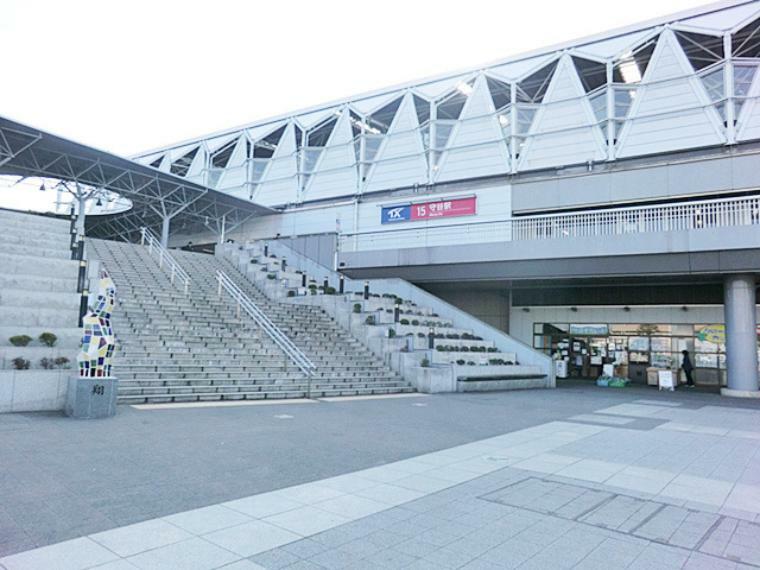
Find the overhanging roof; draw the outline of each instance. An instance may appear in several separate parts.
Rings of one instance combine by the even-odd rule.
[[[142,226],[158,229],[164,217],[172,217],[172,227],[190,230],[208,226],[209,222],[217,223],[224,218],[226,227],[231,229],[251,217],[277,213],[275,210],[217,191],[175,175],[70,140],[0,116],[0,175],[52,178],[107,190],[121,195],[132,201],[133,208],[121,213],[87,217],[87,235],[105,238],[128,237]]]

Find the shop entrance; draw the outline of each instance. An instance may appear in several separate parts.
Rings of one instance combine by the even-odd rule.
[[[688,350],[695,368],[694,379],[697,384],[709,386],[724,386],[726,381],[725,360],[725,327],[721,324],[688,324],[642,323],[620,324],[588,323],[534,323],[534,347],[552,356],[557,362],[557,378],[597,379],[604,374],[605,365],[611,365],[615,375],[630,379],[632,382],[646,384],[660,370],[673,370],[677,375],[681,364],[683,350]]]

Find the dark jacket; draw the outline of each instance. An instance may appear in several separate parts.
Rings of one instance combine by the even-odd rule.
[[[683,359],[681,367],[684,371],[689,371],[693,370],[693,366],[689,356],[690,355],[687,354],[683,355]]]

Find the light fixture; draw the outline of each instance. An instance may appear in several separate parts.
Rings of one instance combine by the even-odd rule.
[[[461,82],[457,84],[456,89],[462,94],[467,96],[471,94],[473,90],[473,88],[470,84],[462,82]]]
[[[622,60],[619,66],[623,81],[627,84],[640,82],[642,78],[641,72],[633,56],[633,52],[629,52],[623,55]]]
[[[500,123],[502,127],[505,127],[509,126],[509,119],[506,114],[502,114],[498,115],[499,124]]]

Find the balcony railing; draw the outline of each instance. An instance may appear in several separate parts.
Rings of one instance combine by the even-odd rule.
[[[340,248],[343,252],[481,243],[517,241],[552,240],[664,232],[672,232],[742,226],[760,226],[760,195],[744,197],[706,200],[647,206],[615,208],[611,209],[521,217],[510,220],[452,224],[411,228],[393,227],[381,231],[348,233],[340,235]]]

